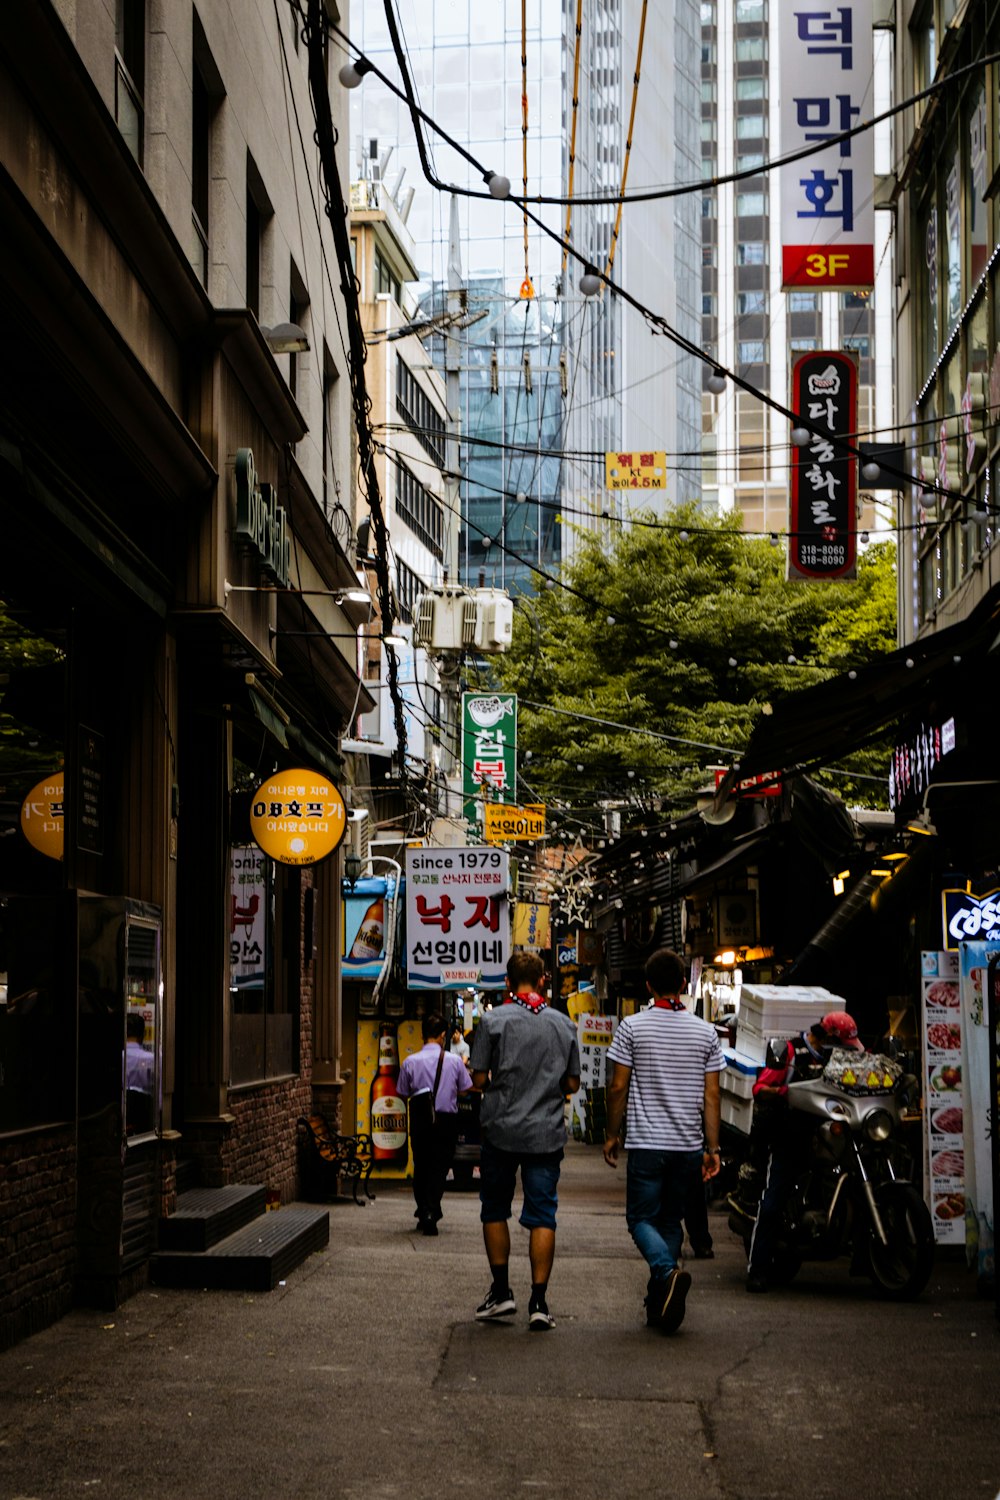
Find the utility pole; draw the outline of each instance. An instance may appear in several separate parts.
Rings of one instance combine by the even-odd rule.
[[[445,362],[447,421],[446,469],[444,477],[444,495],[450,524],[447,532],[449,540],[445,558],[445,586],[457,586],[459,582],[459,541],[461,508],[459,444],[461,421],[459,323],[466,301],[462,278],[458,199],[452,194],[450,208],[447,307],[448,316],[445,333]],[[461,653],[445,653],[438,661],[442,694],[442,765],[447,789],[445,815],[457,833],[460,826],[464,829],[461,736]]]

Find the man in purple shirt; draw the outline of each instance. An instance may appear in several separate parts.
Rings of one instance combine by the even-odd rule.
[[[472,1080],[462,1058],[445,1050],[446,1026],[441,1015],[431,1014],[422,1021],[423,1048],[403,1061],[397,1082],[398,1095],[410,1101],[409,1126],[413,1160],[413,1190],[419,1229],[426,1235],[437,1235],[445,1184],[454,1156],[458,1130],[458,1096],[471,1090]]]

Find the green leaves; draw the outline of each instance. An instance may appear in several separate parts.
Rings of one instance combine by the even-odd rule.
[[[689,807],[696,789],[714,781],[714,768],[738,758],[760,713],[783,696],[895,647],[894,547],[878,543],[862,558],[855,583],[806,584],[785,582],[783,553],[762,540],[743,537],[737,515],[713,519],[690,507],[677,509],[666,523],[643,515],[608,539],[589,532],[578,536],[578,552],[563,574],[563,585],[518,602],[512,650],[496,664],[499,686],[519,694],[519,740],[526,799],[544,800],[592,821],[609,801],[645,813],[652,807]],[[858,772],[872,776],[872,753],[859,759]]]

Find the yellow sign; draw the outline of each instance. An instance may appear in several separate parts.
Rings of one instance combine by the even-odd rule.
[[[666,451],[649,452],[631,451],[627,452],[605,452],[606,486],[607,490],[646,489],[666,489]]]
[[[34,787],[23,801],[20,813],[20,823],[22,831],[29,844],[45,856],[59,860],[63,860],[64,844],[64,775],[62,771],[57,771]]]
[[[537,950],[546,950],[550,945],[550,910],[547,903],[519,902],[514,904],[512,922],[512,943],[514,947],[521,947]]]
[[[343,840],[347,825],[345,803],[339,791],[325,775],[309,769],[293,769],[277,772],[258,787],[252,798],[250,822],[252,838],[266,855],[282,863],[302,866],[314,864],[328,857]]]
[[[495,802],[485,802],[484,836],[487,842],[505,842],[519,840],[533,840],[543,837],[545,832],[545,805],[527,805],[522,807]]]

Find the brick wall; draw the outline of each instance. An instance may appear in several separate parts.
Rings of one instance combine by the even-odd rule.
[[[76,1154],[73,1130],[68,1126],[0,1141],[0,1349],[5,1349],[60,1318],[72,1304],[76,1257]]]

